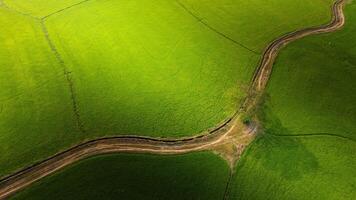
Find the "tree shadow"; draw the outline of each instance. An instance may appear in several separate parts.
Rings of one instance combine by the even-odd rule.
[[[260,162],[265,169],[275,172],[285,179],[292,180],[296,180],[302,178],[304,175],[312,173],[318,170],[319,164],[315,155],[303,143],[303,139],[294,137],[291,135],[291,131],[284,127],[280,119],[273,114],[266,104],[263,106],[262,119],[264,126],[264,133],[256,143],[256,147],[260,150],[256,154],[256,159]]]
[[[305,145],[300,142],[298,138],[281,137],[270,135],[266,135],[258,141],[258,145],[261,150],[257,155],[257,159],[261,162],[262,166],[268,170],[275,172],[285,179],[296,180],[302,178],[304,175],[312,173],[318,170],[319,166],[317,159],[314,154],[307,149]]]

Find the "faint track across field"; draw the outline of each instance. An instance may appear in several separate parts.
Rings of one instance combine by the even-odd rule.
[[[337,134],[329,133],[309,133],[307,134],[269,134],[269,135],[277,137],[286,137],[301,138],[305,137],[303,138],[311,137],[309,138],[316,137],[335,137],[341,139],[347,140],[352,142],[356,142],[356,139],[355,139],[345,136]]]
[[[229,143],[233,136],[240,131],[238,124],[241,113],[253,108],[258,101],[258,95],[248,95],[243,103],[233,117],[206,134],[188,138],[167,140],[167,139],[154,138],[135,136],[121,136],[98,139],[82,143],[67,150],[59,153],[49,158],[1,179],[0,182],[0,199],[4,199],[34,182],[63,168],[79,160],[86,158],[90,156],[108,153],[128,152],[133,153],[170,154],[179,154],[210,149],[215,146]],[[262,93],[266,86],[272,70],[273,64],[279,52],[283,47],[291,42],[306,36],[336,31],[344,25],[345,19],[343,11],[345,0],[337,0],[334,4],[332,8],[333,17],[330,23],[322,26],[309,28],[289,33],[273,41],[265,50],[259,66],[257,68],[250,85],[249,93]]]

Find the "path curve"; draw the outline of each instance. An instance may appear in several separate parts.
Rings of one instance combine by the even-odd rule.
[[[179,154],[197,151],[205,150],[219,144],[223,144],[229,141],[232,135],[241,130],[238,126],[238,122],[240,117],[240,113],[250,109],[255,105],[258,97],[252,95],[248,95],[240,108],[233,117],[207,134],[189,138],[170,140],[136,136],[122,136],[97,139],[80,144],[33,165],[23,169],[0,180],[0,199],[4,199],[34,182],[67,166],[79,160],[95,155],[118,152],[142,153],[163,154]],[[263,92],[266,86],[271,73],[273,64],[280,50],[285,46],[291,42],[306,36],[336,31],[344,25],[345,21],[343,10],[346,0],[337,0],[332,7],[332,12],[333,16],[331,22],[325,25],[305,29],[289,33],[271,42],[265,50],[260,63],[256,70],[251,83],[249,93],[254,92]]]

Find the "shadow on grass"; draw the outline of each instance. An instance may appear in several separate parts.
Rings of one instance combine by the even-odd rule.
[[[269,170],[274,171],[283,178],[290,180],[296,180],[302,178],[306,174],[312,173],[318,170],[319,166],[318,160],[315,156],[302,142],[300,138],[290,137],[280,137],[277,135],[291,135],[290,131],[284,127],[279,118],[274,115],[268,107],[268,96],[266,96],[263,108],[263,112],[260,113],[260,118],[264,125],[264,133],[256,143],[255,149],[257,150],[255,155],[257,160],[259,160],[263,167]]]
[[[260,150],[256,157],[261,163],[263,167],[270,171],[274,171],[278,174],[283,178],[290,180],[294,180],[302,178],[306,174],[312,173],[318,170],[319,166],[317,159],[312,152],[309,151],[298,139],[294,138],[278,138],[278,136],[273,136],[267,134],[256,144]]]

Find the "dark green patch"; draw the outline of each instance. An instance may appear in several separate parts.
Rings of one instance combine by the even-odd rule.
[[[179,200],[186,199],[199,199],[210,200],[222,199],[224,194],[226,184],[229,174],[229,169],[225,162],[218,157],[210,153],[205,152],[175,156],[136,155],[132,154],[108,155],[91,158],[80,162],[50,177],[48,177],[24,191],[18,194],[14,199],[37,199],[35,200],[61,199],[65,200],[72,199],[78,200],[97,199],[117,199],[138,200],[147,199],[158,200],[175,199]]]

